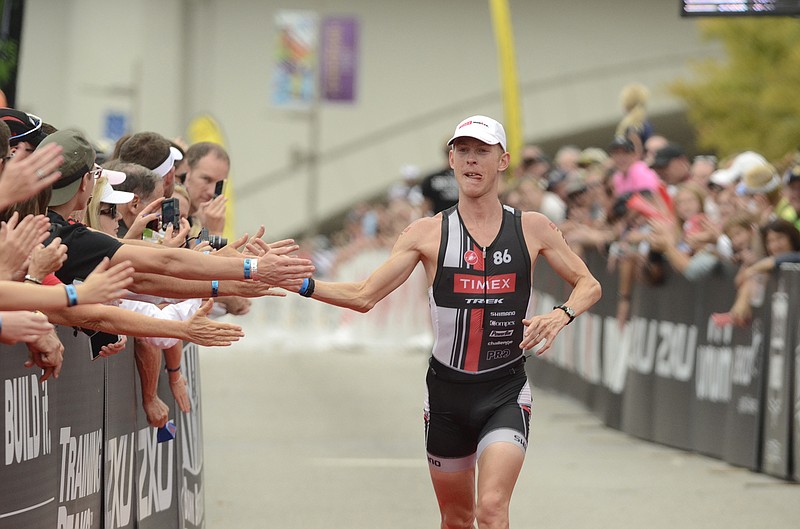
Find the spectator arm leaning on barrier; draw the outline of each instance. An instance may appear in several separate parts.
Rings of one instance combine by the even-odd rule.
[[[134,355],[136,366],[140,381],[143,408],[150,426],[157,428],[164,426],[169,418],[169,408],[158,396],[157,389],[162,356],[161,349],[136,338],[134,346]]]
[[[800,252],[789,252],[786,253],[765,257],[746,267],[736,278],[736,284],[740,287],[758,274],[763,274],[771,272],[777,268],[780,264],[787,263],[795,263],[800,262]]]
[[[190,400],[188,394],[187,383],[180,370],[182,358],[182,343],[178,343],[167,349],[164,349],[164,359],[169,382],[170,389],[177,404],[182,412],[187,413],[191,410]]]
[[[109,262],[107,258],[101,262],[87,278],[85,282],[79,285],[65,285],[61,288],[27,283],[9,282],[4,281],[0,282],[0,309],[11,310],[42,310],[64,308],[78,303],[85,304],[102,303],[120,298],[133,280],[133,269],[128,261],[123,261],[109,268]]]
[[[153,318],[117,307],[96,304],[44,311],[53,324],[82,327],[114,334],[122,334],[141,337],[158,336],[169,337],[192,342],[204,346],[227,346],[244,336],[240,326],[211,320],[207,316],[213,304],[213,300],[207,300],[192,317],[185,321],[165,320]]]
[[[35,365],[43,370],[40,380],[41,383],[46,380],[52,375],[58,379],[63,361],[63,356],[64,346],[56,334],[55,329],[51,329],[50,331],[42,335],[35,340],[26,344],[29,352],[29,357],[24,366],[30,368]]]

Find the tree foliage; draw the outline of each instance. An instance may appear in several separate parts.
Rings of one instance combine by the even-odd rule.
[[[715,19],[701,22],[701,30],[705,38],[720,41],[726,53],[725,62],[707,60],[693,64],[696,78],[692,80],[681,80],[671,85],[671,91],[686,102],[689,118],[696,131],[699,147],[714,151],[723,156],[746,150],[754,150],[773,160],[780,158],[800,145],[800,98],[797,93],[800,82],[800,22],[793,18],[767,18]]]
[[[0,40],[0,85],[5,85],[12,76],[17,64],[18,48],[16,42],[9,40]]]

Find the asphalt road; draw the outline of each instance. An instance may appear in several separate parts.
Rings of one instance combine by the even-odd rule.
[[[355,529],[370,528],[414,529],[439,527],[439,516],[428,475],[423,446],[422,409],[426,354],[413,353],[282,352],[279,345],[246,340],[229,349],[202,349],[201,358],[205,452],[205,499],[207,528]],[[529,452],[511,505],[512,528],[793,529],[800,527],[800,486],[730,466],[717,460],[656,445],[607,428],[583,408],[568,399],[535,388]]]

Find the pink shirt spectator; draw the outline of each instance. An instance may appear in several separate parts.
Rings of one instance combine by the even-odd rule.
[[[621,196],[628,193],[647,190],[652,192],[656,192],[660,185],[660,180],[657,174],[652,170],[642,161],[635,161],[628,169],[625,173],[618,171],[613,175],[612,180],[615,196]]]

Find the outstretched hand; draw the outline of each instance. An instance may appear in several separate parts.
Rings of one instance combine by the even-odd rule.
[[[109,260],[106,256],[86,279],[84,283],[76,287],[79,303],[83,304],[90,303],[103,303],[121,298],[126,294],[126,287],[132,283],[134,270],[130,261],[125,261],[116,265],[109,267]]]
[[[187,322],[188,325],[187,340],[202,346],[227,346],[240,339],[244,334],[240,326],[211,320],[207,316],[213,306],[213,300],[209,299],[197,310]]]
[[[258,259],[258,280],[273,286],[284,286],[287,282],[299,279],[310,278],[316,269],[309,259],[290,256],[300,248],[293,240],[288,239],[269,244],[257,239],[252,246],[265,249],[265,253]]]

